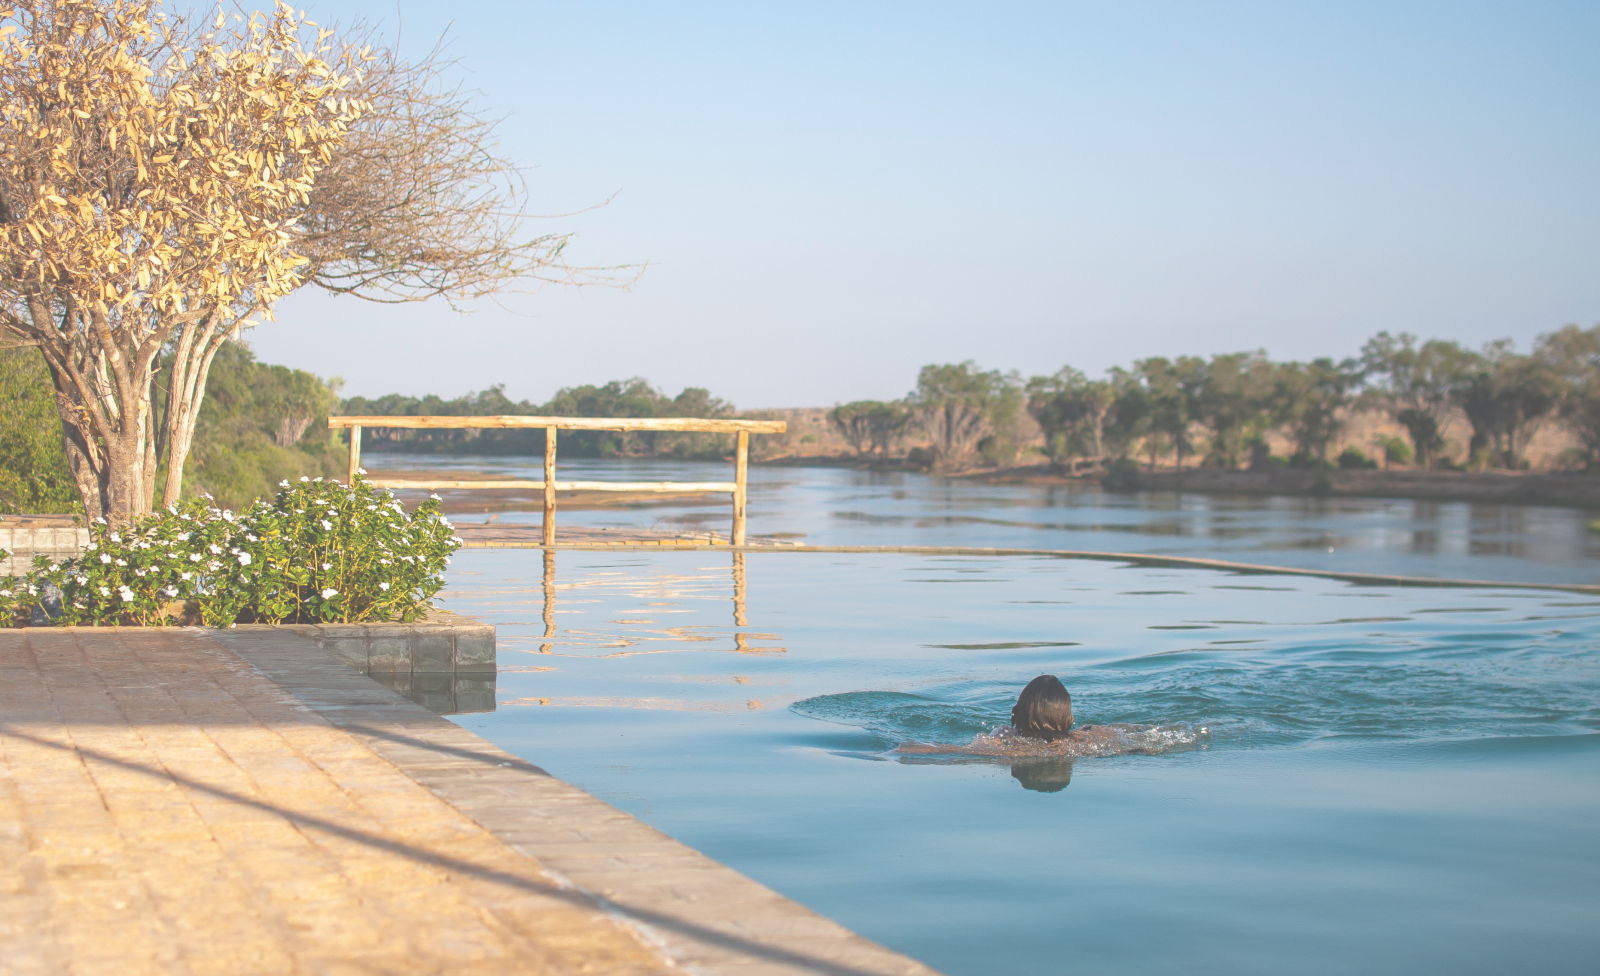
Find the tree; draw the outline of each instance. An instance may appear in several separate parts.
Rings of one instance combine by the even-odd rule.
[[[78,496],[67,467],[60,422],[55,410],[48,373],[40,354],[30,349],[0,349],[0,430],[0,514],[70,512],[78,508]]]
[[[1586,330],[1570,324],[1557,331],[1539,336],[1532,355],[1555,375],[1559,399],[1559,414],[1562,421],[1577,438],[1590,468],[1600,467],[1600,324]]]
[[[229,337],[270,312],[274,300],[307,283],[380,301],[472,298],[521,279],[560,276],[564,237],[520,237],[527,214],[515,169],[493,151],[493,125],[474,114],[460,91],[438,85],[442,64],[435,57],[413,65],[384,50],[362,55],[294,15],[287,5],[229,26],[220,15],[210,33],[154,10],[155,0],[22,0],[0,18],[0,344],[37,346],[50,367],[73,475],[89,515],[124,521],[150,508],[164,467],[163,504],[177,501],[212,361]]]
[[[1324,356],[1308,363],[1290,362],[1281,364],[1276,371],[1273,412],[1274,419],[1287,426],[1298,458],[1326,462],[1329,445],[1343,431],[1351,391],[1359,381],[1358,364],[1350,360],[1340,364]]]
[[[1020,379],[997,370],[979,371],[971,360],[959,364],[927,365],[919,373],[917,389],[907,397],[914,420],[933,440],[934,467],[949,470],[969,466],[977,460],[980,446],[984,440],[1009,425],[1022,410],[1023,396]]]
[[[1385,331],[1377,334],[1363,346],[1361,358],[1363,370],[1376,397],[1406,429],[1413,446],[1417,463],[1426,468],[1444,444],[1443,436],[1449,420],[1449,411],[1461,385],[1473,366],[1475,355],[1450,340],[1430,340],[1418,347],[1415,336],[1405,333],[1395,336]]]
[[[72,471],[89,514],[125,521],[151,508],[160,454],[168,458],[165,500],[176,501],[209,364],[228,336],[300,282],[288,226],[362,105],[347,96],[356,55],[334,49],[324,33],[305,44],[302,24],[286,6],[227,32],[183,36],[181,19],[156,17],[153,0],[29,0],[7,14],[0,46],[0,328],[7,343],[38,346],[52,374]],[[171,346],[165,417],[154,414],[152,392],[158,357]]]
[[[1114,457],[1126,457],[1138,441],[1150,432],[1151,405],[1149,395],[1136,374],[1120,367],[1115,367],[1109,372],[1107,381],[1112,390],[1113,401],[1108,420],[1103,429],[1102,434],[1107,453]]]
[[[1263,352],[1214,355],[1202,368],[1198,393],[1193,399],[1193,416],[1211,431],[1211,442],[1206,461],[1209,466],[1237,468],[1247,433],[1263,424],[1273,393],[1274,368]]]
[[[1027,408],[1045,437],[1045,453],[1057,468],[1070,468],[1076,458],[1104,459],[1105,453],[1105,430],[1116,400],[1116,388],[1108,381],[1090,381],[1078,370],[1067,365],[1053,375],[1034,377],[1027,385]]]
[[[1555,366],[1538,357],[1516,354],[1509,339],[1490,342],[1456,389],[1455,398],[1473,428],[1469,459],[1484,457],[1490,463],[1513,469],[1521,468],[1527,444],[1547,416],[1558,407],[1561,391]]]
[[[328,383],[305,371],[257,362],[246,344],[231,340],[218,352],[209,371],[207,390],[196,425],[195,444],[184,477],[185,488],[207,492],[221,505],[241,510],[257,498],[270,495],[280,480],[309,476],[330,476],[342,473],[346,457],[326,427],[327,416],[338,406],[338,395]]]
[[[1198,410],[1198,403],[1205,376],[1205,362],[1195,357],[1180,357],[1174,361],[1159,356],[1136,361],[1135,370],[1144,388],[1148,405],[1149,431],[1147,448],[1163,438],[1175,452],[1177,466],[1182,467],[1185,456],[1195,450],[1189,431]]]
[[[890,451],[894,442],[902,435],[909,419],[908,410],[903,403],[865,400],[836,406],[828,414],[829,421],[851,445],[858,455],[865,456],[870,450],[886,456]]]

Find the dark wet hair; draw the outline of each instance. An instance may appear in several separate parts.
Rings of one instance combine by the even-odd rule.
[[[1070,731],[1073,721],[1071,696],[1061,682],[1055,675],[1040,675],[1030,681],[1021,693],[1012,710],[1011,723],[1018,733],[1028,737],[1049,740],[1065,737]]]

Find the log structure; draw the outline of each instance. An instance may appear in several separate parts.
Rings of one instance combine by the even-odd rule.
[[[372,479],[374,485],[394,489],[523,489],[543,491],[543,546],[555,544],[555,518],[557,493],[564,491],[603,491],[648,494],[695,492],[726,492],[732,494],[732,546],[745,546],[749,438],[752,433],[784,433],[785,421],[696,418],[593,418],[490,415],[480,416],[330,416],[329,428],[349,430],[349,477],[352,483],[360,467],[362,430],[367,427],[422,429],[485,429],[544,428],[545,434],[544,480],[501,479],[420,481],[413,479]],[[557,481],[555,475],[558,430],[649,431],[736,433],[735,478],[730,482],[627,482]]]

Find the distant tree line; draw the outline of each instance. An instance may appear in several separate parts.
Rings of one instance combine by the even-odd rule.
[[[458,416],[513,415],[623,418],[685,417],[710,418],[732,416],[733,407],[701,388],[691,387],[670,397],[640,377],[561,389],[546,403],[510,400],[501,384],[449,400],[433,395],[418,397],[392,394],[376,398],[352,397],[342,402],[341,409],[345,415],[415,416],[422,415]],[[541,455],[544,450],[544,432],[540,429],[455,430],[416,430],[372,427],[363,433],[363,451],[390,451],[516,455]],[[732,436],[689,432],[651,432],[565,431],[559,435],[561,455],[604,458],[658,456],[689,458],[719,457],[732,450]]]
[[[1451,341],[1380,332],[1365,343],[1357,357],[1276,363],[1259,352],[1140,359],[1094,380],[1072,367],[1024,380],[1019,373],[980,369],[972,362],[923,366],[915,389],[898,401],[855,401],[833,408],[828,419],[859,455],[889,457],[904,449],[905,458],[943,471],[1016,462],[1029,444],[1028,418],[1036,425],[1045,457],[1062,471],[1127,458],[1202,464],[1219,468],[1414,463],[1419,466],[1524,469],[1529,441],[1545,423],[1564,425],[1579,445],[1566,461],[1571,467],[1600,468],[1600,326],[1583,329],[1571,325],[1538,338],[1530,354],[1517,353],[1510,340],[1495,341],[1476,351]],[[1385,412],[1407,435],[1375,445],[1376,459],[1353,447],[1329,459],[1354,410]],[[1453,418],[1462,418],[1471,432],[1463,453],[1451,457],[1443,434]],[[1291,446],[1287,457],[1275,457],[1268,448],[1267,434],[1282,436]]]

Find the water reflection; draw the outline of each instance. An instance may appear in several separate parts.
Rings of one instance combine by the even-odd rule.
[[[469,714],[494,712],[496,705],[496,676],[492,674],[401,673],[399,672],[368,672],[369,677],[381,685],[440,715]]]
[[[602,647],[610,650],[606,657],[621,657],[686,650],[704,651],[710,648],[652,646],[662,642],[680,642],[694,646],[719,639],[702,625],[690,625],[645,629],[641,626],[657,623],[652,616],[688,612],[684,601],[705,588],[706,578],[698,574],[627,574],[620,579],[636,596],[657,597],[646,605],[652,617],[621,616],[610,623],[627,628],[611,633],[584,628],[559,628],[557,622],[560,589],[579,592],[596,587],[613,588],[620,580],[616,574],[590,575],[559,585],[556,550],[544,550],[542,562],[542,640],[538,647],[541,654],[556,654],[558,647],[570,652],[576,649]],[[748,630],[748,577],[745,553],[736,551],[731,554],[732,651],[742,654],[786,653],[786,647],[763,643],[781,639],[776,634]]]
[[[1011,774],[1024,789],[1040,792],[1052,793],[1061,791],[1070,784],[1073,770],[1073,761],[1069,759],[1048,759],[1013,763],[1010,767]]]

